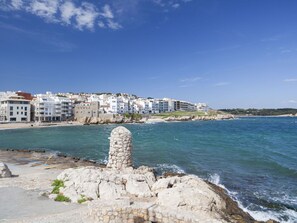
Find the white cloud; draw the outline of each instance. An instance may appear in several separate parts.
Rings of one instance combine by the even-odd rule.
[[[104,23],[105,22],[100,21],[99,20],[98,25],[100,28],[105,28],[106,27]]]
[[[0,0],[0,10],[11,11],[18,11],[23,10],[27,12],[35,15],[42,18],[48,22],[57,23],[72,26],[80,30],[88,29],[92,31],[97,23],[100,28],[109,28],[115,30],[122,28],[122,25],[115,21],[115,16],[111,7],[107,4],[100,8],[99,9],[95,3],[90,3],[90,0],[84,1],[79,5],[76,0],[12,0]]]
[[[23,1],[21,0],[12,0],[11,3],[12,7],[17,10],[21,9],[21,8],[23,5]]]
[[[190,0],[177,0],[173,1],[163,0],[152,0],[153,3],[163,8],[165,8],[166,13],[170,8],[178,9],[176,8],[178,8],[182,5],[180,4],[184,4],[190,2],[192,1]]]
[[[287,79],[282,80],[285,82],[297,82],[297,78],[289,78]]]
[[[109,19],[113,19],[114,17],[113,12],[111,10],[110,6],[106,4],[102,9],[103,9],[103,12],[99,14],[102,16]]]
[[[98,13],[96,10],[95,6],[92,4],[84,2],[83,4],[82,2],[82,7],[78,8],[76,18],[77,26],[80,30],[86,27],[89,29],[93,29],[95,21],[99,14]]]
[[[57,22],[55,15],[57,13],[59,4],[58,0],[53,0],[49,1],[45,0],[34,0],[30,2],[32,3],[27,7],[27,10],[36,15],[42,17],[51,22]]]
[[[83,0],[0,0],[0,10],[9,11],[24,11],[40,17],[48,22],[74,27],[80,30],[88,29],[92,31],[95,27],[100,28],[107,28],[115,30],[122,28],[122,24],[119,23],[119,18],[123,18],[124,14],[126,15],[130,13],[130,10],[136,11],[139,10],[137,6],[146,2],[161,7],[163,12],[168,12],[171,10],[179,8],[183,5],[191,1],[192,0],[152,0],[144,1],[136,0],[122,1],[126,4],[119,0],[115,1],[105,1]],[[111,2],[108,4],[103,2]]]
[[[107,26],[112,29],[115,30],[122,28],[122,26],[118,23],[111,20],[108,20]]]
[[[224,86],[231,84],[228,82],[219,82],[213,85],[217,87]]]
[[[195,82],[201,80],[201,77],[191,77],[193,78],[189,78],[181,79],[180,82]]]
[[[61,18],[61,20],[67,24],[70,24],[71,22],[71,18],[76,15],[77,10],[75,6],[72,2],[68,1],[70,2],[66,2],[60,6]]]

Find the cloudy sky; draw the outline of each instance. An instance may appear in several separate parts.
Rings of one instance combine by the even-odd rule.
[[[169,97],[197,102],[206,102],[215,108],[247,107],[271,107],[297,107],[297,1],[289,0],[133,0],[0,0],[0,91],[13,90],[20,90],[36,93],[48,91],[59,92],[123,92],[136,94],[145,97]]]

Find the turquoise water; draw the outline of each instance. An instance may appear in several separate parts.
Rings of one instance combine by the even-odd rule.
[[[159,172],[166,171],[175,171],[195,174],[203,178],[225,187],[233,198],[239,201],[243,208],[247,210],[258,220],[267,220],[271,218],[284,222],[297,222],[297,118],[242,118],[242,119],[223,121],[161,123],[151,124],[132,124],[124,125],[133,133],[134,149],[134,165],[147,165],[156,167]],[[109,144],[108,138],[111,131],[117,125],[102,125],[100,126],[59,127],[36,129],[25,129],[0,131],[0,148],[37,149],[44,149],[52,151],[58,151],[72,155],[100,161],[106,161]]]

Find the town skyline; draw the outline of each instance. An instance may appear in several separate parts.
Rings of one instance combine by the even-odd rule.
[[[122,2],[117,0],[109,1],[85,1],[1,0],[0,5],[0,41],[1,45],[0,58],[0,91],[19,90],[35,93],[44,92],[48,89],[53,92],[126,92],[146,97],[160,98],[165,97],[194,102],[199,101],[206,102],[214,108],[297,108],[297,69],[295,65],[297,56],[297,34],[295,28],[297,2],[288,0],[240,1],[230,1],[204,0],[200,1],[182,0],[167,1],[155,0]]]

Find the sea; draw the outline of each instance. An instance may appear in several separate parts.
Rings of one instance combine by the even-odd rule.
[[[142,124],[124,124],[133,133],[133,161],[135,166],[147,165],[155,168],[158,174],[166,172],[173,172],[193,174],[210,181],[226,189],[230,196],[239,203],[240,207],[247,211],[257,220],[264,220],[273,219],[282,222],[297,222],[297,117],[249,117],[232,120],[177,122]],[[73,156],[90,159],[103,163],[107,162],[110,132],[119,125],[104,125],[76,126],[6,130],[0,131],[0,148],[45,150],[55,153],[59,152]]]

